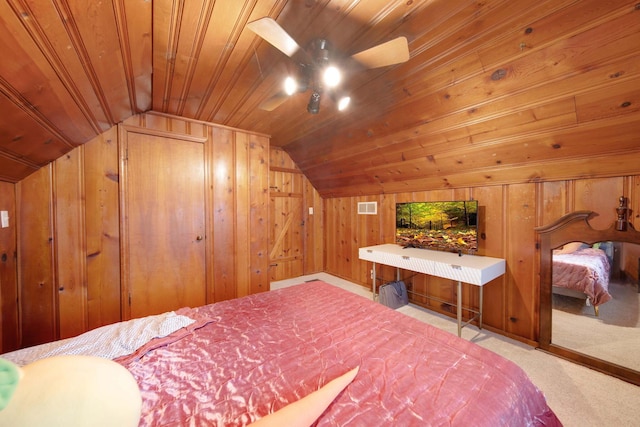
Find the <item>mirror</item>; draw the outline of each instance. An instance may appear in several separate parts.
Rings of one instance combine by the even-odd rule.
[[[566,215],[549,225],[536,228],[540,238],[540,311],[539,348],[549,352],[640,386],[640,331],[639,324],[640,310],[637,275],[633,268],[640,268],[640,233],[624,220],[624,225],[617,221],[607,230],[594,230],[587,221],[594,213],[590,211],[578,211]],[[597,249],[609,259],[608,284],[609,298],[600,294],[587,304],[584,294],[565,295],[554,282],[562,282],[562,268],[554,262],[563,256],[561,252],[566,248],[569,253],[587,249],[590,253]],[[569,280],[574,282],[579,281],[579,276]],[[598,309],[598,315],[594,307],[594,302]]]
[[[637,255],[640,251],[640,245],[618,242],[597,242],[592,246],[579,242],[573,242],[552,251],[552,330],[551,335],[553,344],[596,358],[604,360],[640,372],[640,296],[637,277],[639,265]]]

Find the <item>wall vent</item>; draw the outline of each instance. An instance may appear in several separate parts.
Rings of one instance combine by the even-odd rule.
[[[373,201],[375,202],[358,202],[358,214],[361,215],[376,215],[377,213],[377,202]]]

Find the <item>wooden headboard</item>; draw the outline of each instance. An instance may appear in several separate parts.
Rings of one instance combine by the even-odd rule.
[[[621,197],[621,205],[617,208],[618,218],[610,228],[602,230],[593,229],[589,223],[589,218],[595,215],[593,211],[576,211],[563,216],[552,223],[535,229],[540,237],[540,299],[539,322],[539,348],[633,383],[640,386],[640,372],[636,371],[573,351],[553,344],[551,335],[552,323],[552,250],[571,242],[578,241],[591,245],[598,242],[611,241],[640,244],[640,232],[636,231],[628,221],[628,211]]]

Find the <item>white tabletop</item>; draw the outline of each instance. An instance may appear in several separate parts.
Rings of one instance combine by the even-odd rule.
[[[360,248],[359,253],[360,259],[366,260],[435,276],[447,278],[481,286],[504,274],[506,269],[506,264],[504,259],[483,256],[463,254],[425,249],[413,248],[405,248],[396,244],[384,244]]]

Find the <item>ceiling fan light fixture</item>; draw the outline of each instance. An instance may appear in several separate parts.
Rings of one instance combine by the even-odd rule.
[[[320,95],[321,94],[316,91],[314,91],[311,95],[307,108],[307,111],[312,114],[318,114],[320,109]]]
[[[298,85],[297,80],[290,76],[287,76],[284,82],[284,89],[286,94],[290,96],[294,94],[298,89]]]
[[[323,73],[323,81],[327,88],[333,88],[337,87],[340,83],[342,79],[342,75],[340,70],[335,66],[331,65],[326,67]]]
[[[343,111],[347,109],[350,103],[351,99],[349,96],[343,96],[339,99],[338,104],[338,109],[339,111]]]
[[[332,100],[336,100],[336,89],[341,83],[342,73],[332,62],[331,46],[328,40],[319,38],[311,41],[309,50],[303,50],[305,61],[299,65],[299,75],[297,79],[286,80],[285,92],[291,96],[295,91],[302,93],[311,88],[313,92],[307,106],[309,112],[316,115],[319,111],[320,95],[324,89],[329,89],[329,95]],[[401,36],[352,55],[351,58],[367,68],[374,68],[385,67],[406,62],[410,59],[407,37]],[[273,18],[264,17],[247,24],[247,28],[291,58],[301,49],[297,43]],[[263,102],[261,108],[270,112],[282,102]],[[350,98],[338,99],[338,109],[341,111],[347,108]],[[276,97],[280,99],[287,99],[280,94]]]

